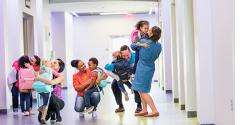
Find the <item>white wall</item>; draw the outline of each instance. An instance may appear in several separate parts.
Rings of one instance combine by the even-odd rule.
[[[205,124],[215,123],[217,125],[235,125],[234,110],[234,104],[235,100],[234,93],[234,0],[209,0],[201,1],[195,0],[194,5],[195,33],[197,64],[197,80],[198,114],[198,119],[200,123]]]
[[[166,90],[172,90],[172,83],[173,85],[172,76],[172,58],[171,60],[172,51],[171,46],[172,46],[171,42],[171,38],[170,17],[170,5],[169,0],[161,0],[160,3],[160,19],[162,23],[162,37],[161,37],[163,41],[163,49],[162,53],[164,58],[163,58],[165,63],[163,64],[164,68],[163,70],[164,70],[165,79],[164,79]]]
[[[235,19],[234,10],[234,0],[211,0],[212,21],[212,25],[213,45],[213,55],[214,59],[213,66],[215,70],[213,71],[214,77],[215,102],[215,116],[216,124],[221,125],[234,125],[235,121],[234,114],[234,104],[235,100],[234,93],[234,80],[235,82],[234,75],[234,39],[235,41],[234,30]]]
[[[0,80],[2,84],[0,84],[0,92],[1,90],[0,98],[1,102],[0,100],[0,110],[4,109],[8,109],[5,107],[7,107],[6,102],[7,101],[6,96],[7,98],[6,93],[6,84],[4,84],[6,81],[6,76],[5,78],[6,73],[5,62],[5,51],[6,53],[4,46],[5,46],[5,42],[4,38],[5,40],[4,31],[4,17],[5,13],[4,15],[5,7],[4,8],[5,4],[5,1],[1,0],[3,1],[0,1],[0,47],[2,50],[0,54],[0,59],[2,63],[2,65],[0,65],[0,70],[3,71],[1,77],[0,75]]]
[[[79,18],[74,17],[73,24],[73,42],[73,49],[74,47],[73,54],[73,59],[77,58],[82,59],[86,64],[90,57],[95,57],[99,59],[100,65],[101,66],[103,66],[110,61],[108,57],[112,55],[108,55],[110,53],[108,48],[112,45],[109,44],[113,41],[112,40],[110,36],[115,35],[130,35],[131,32],[134,28],[134,24],[135,26],[136,22],[142,19],[147,20],[149,21],[151,26],[157,25],[155,16],[150,16],[147,14],[142,14],[138,15],[134,15],[131,17],[124,15],[102,16],[93,16],[77,17]]]

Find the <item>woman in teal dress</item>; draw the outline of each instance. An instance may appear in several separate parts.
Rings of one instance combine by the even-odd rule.
[[[134,80],[132,86],[133,89],[139,92],[141,98],[143,103],[143,108],[141,112],[135,114],[135,116],[155,117],[160,115],[159,114],[159,113],[155,106],[154,102],[152,98],[149,94],[151,87],[152,80],[155,70],[155,61],[159,56],[161,52],[161,44],[157,41],[160,39],[161,35],[161,30],[159,27],[155,26],[148,30],[149,39],[143,39],[139,41],[141,45],[137,46],[133,45],[130,47],[139,47],[140,51],[139,52],[139,60],[137,66]],[[152,112],[148,114],[147,108],[147,104],[151,108]],[[147,44],[149,45],[144,45]]]

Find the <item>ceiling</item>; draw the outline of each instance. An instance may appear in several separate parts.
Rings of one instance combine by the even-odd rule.
[[[150,12],[148,11],[152,8],[158,7],[158,0],[98,0],[100,1],[96,0],[50,0],[50,5],[52,13],[53,12],[65,12],[86,13],[101,13],[106,12],[104,13],[117,12],[137,13],[141,13]]]

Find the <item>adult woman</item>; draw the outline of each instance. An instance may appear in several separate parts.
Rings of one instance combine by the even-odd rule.
[[[159,113],[155,106],[155,105],[152,98],[148,93],[150,92],[152,79],[155,70],[155,66],[154,61],[159,57],[161,50],[161,44],[157,42],[160,38],[161,34],[161,30],[159,27],[155,26],[148,31],[149,39],[143,39],[139,41],[142,43],[147,43],[149,46],[145,48],[146,47],[141,47],[140,50],[139,54],[140,54],[139,60],[138,62],[134,80],[132,86],[133,89],[138,91],[142,100],[143,106],[143,108],[141,112],[135,114],[136,116],[140,116],[151,117],[159,116]],[[151,113],[148,113],[147,109],[147,105],[149,105],[152,111]],[[132,46],[130,47],[134,47],[136,46]]]
[[[46,114],[45,107],[43,106],[39,108],[39,112],[38,119],[41,123],[45,123],[49,118],[51,118],[51,122],[55,122],[59,123],[63,121],[62,120],[60,113],[60,110],[62,110],[64,106],[64,102],[62,99],[62,90],[64,82],[64,77],[62,74],[61,76],[55,77],[51,80],[49,80],[45,78],[40,77],[36,77],[36,81],[37,80],[41,81],[47,84],[53,85],[53,90],[52,94],[50,98],[50,101],[47,113],[47,116]],[[57,59],[52,62],[52,68],[53,70],[58,72],[59,73],[63,72],[65,66],[64,62],[60,59]]]
[[[89,85],[91,85],[95,83],[99,83],[101,79],[106,79],[107,77],[106,73],[103,70],[102,76],[99,77],[99,78],[95,75],[93,75],[90,69],[91,68],[86,68],[86,65],[80,60],[72,60],[71,62],[71,66],[75,68],[79,71],[73,75],[73,85],[77,93],[75,104],[75,110],[77,113],[78,111],[81,118],[83,116],[83,112],[86,106],[84,100],[85,93],[86,93],[89,91],[85,89],[87,89]],[[100,101],[100,94],[98,91],[98,89],[92,88],[91,88],[92,93],[90,97],[90,102],[92,107],[93,106],[94,108],[92,113],[92,117],[95,118],[96,116],[96,108],[98,104]],[[94,91],[92,90],[95,89]]]

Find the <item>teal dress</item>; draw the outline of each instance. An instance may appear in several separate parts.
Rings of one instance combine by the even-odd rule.
[[[140,47],[139,54],[140,55],[135,74],[135,78],[132,84],[132,89],[138,91],[138,92],[149,93],[151,88],[152,79],[155,71],[155,61],[159,56],[162,50],[161,45],[159,42],[153,42],[152,40],[148,39],[143,39],[139,41],[142,43],[148,43],[149,45],[149,47],[148,48],[142,47]],[[132,48],[137,46],[131,46]]]

